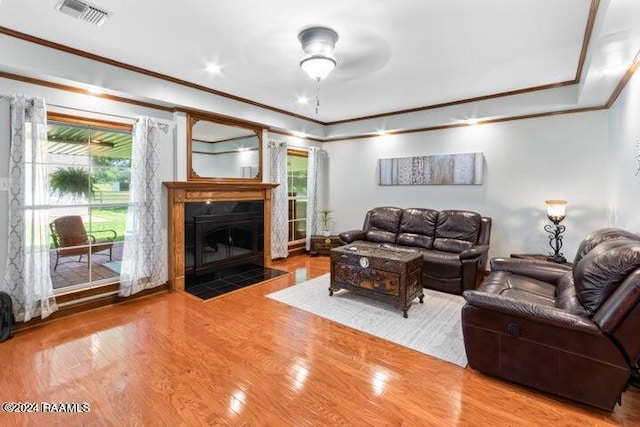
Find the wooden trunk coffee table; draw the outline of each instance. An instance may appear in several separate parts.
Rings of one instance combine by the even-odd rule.
[[[424,296],[421,280],[423,259],[419,253],[395,250],[388,248],[352,244],[332,249],[330,266],[331,276],[329,295],[332,296],[334,291],[344,289],[362,294],[378,300],[390,303],[397,307],[402,309],[404,318],[408,317],[407,311],[412,302],[417,297],[422,304]]]

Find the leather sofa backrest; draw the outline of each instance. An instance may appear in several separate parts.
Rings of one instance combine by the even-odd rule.
[[[576,253],[573,264],[577,265],[582,258],[594,248],[601,243],[610,240],[621,239],[640,240],[640,236],[618,228],[601,228],[603,229],[596,230],[589,234],[580,244]]]
[[[435,230],[435,236],[433,244],[433,249],[449,252],[461,252],[472,247],[473,245],[478,243],[481,228],[482,218],[478,213],[469,211],[453,210],[444,210],[439,212]]]
[[[637,331],[640,330],[640,269],[637,269],[629,275],[617,289],[604,303],[592,319],[601,329],[606,334],[613,337],[620,347],[625,353],[627,360],[631,363],[636,362],[640,362],[640,338]]]
[[[418,208],[409,208],[404,210],[401,219],[399,233],[396,242],[399,245],[416,247],[420,247],[428,249],[432,248],[435,231],[436,223],[438,216],[438,211],[430,209]]]
[[[372,242],[389,243],[395,243],[400,227],[400,221],[403,213],[403,209],[396,207],[378,207],[371,210],[367,213],[363,227],[367,240]]]
[[[482,217],[481,222],[480,233],[478,239],[477,244],[485,245],[489,245],[490,241],[491,230],[492,224],[492,219],[489,217]]]
[[[589,316],[593,316],[607,300],[634,271],[640,269],[640,240],[614,239],[600,243],[585,255],[574,268],[573,274],[577,297],[586,310]]]

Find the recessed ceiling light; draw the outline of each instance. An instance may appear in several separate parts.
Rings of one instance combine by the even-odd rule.
[[[463,122],[467,124],[468,125],[475,125],[479,123],[479,119],[475,118],[471,118],[471,119],[464,120]]]
[[[297,103],[302,104],[308,104],[309,100],[307,97],[302,96],[297,98]]]
[[[206,68],[207,71],[213,74],[217,74],[221,72],[221,67],[217,64],[209,64]]]
[[[293,134],[298,137],[301,138],[306,138],[307,136],[308,135],[304,132],[294,131]]]
[[[385,130],[379,130],[375,132],[377,134],[375,135],[381,136],[385,135],[389,132]]]

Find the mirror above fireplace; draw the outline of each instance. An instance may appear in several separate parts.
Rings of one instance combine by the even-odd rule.
[[[188,154],[187,159],[188,181],[233,181],[237,180],[261,182],[261,163],[262,131],[260,127],[244,123],[224,120],[201,115],[190,114],[188,120]]]

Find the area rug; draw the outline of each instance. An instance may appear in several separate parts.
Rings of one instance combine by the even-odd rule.
[[[117,260],[119,261],[112,261],[102,264],[102,266],[107,268],[113,271],[119,275],[121,270],[121,261]]]
[[[424,289],[424,303],[420,304],[417,298],[408,310],[408,319],[403,317],[402,310],[385,303],[342,289],[330,297],[328,290],[331,275],[327,274],[317,278],[298,284],[268,295],[267,297],[336,322],[463,367],[468,364],[464,348],[461,323],[461,310],[465,300],[460,296]]]

